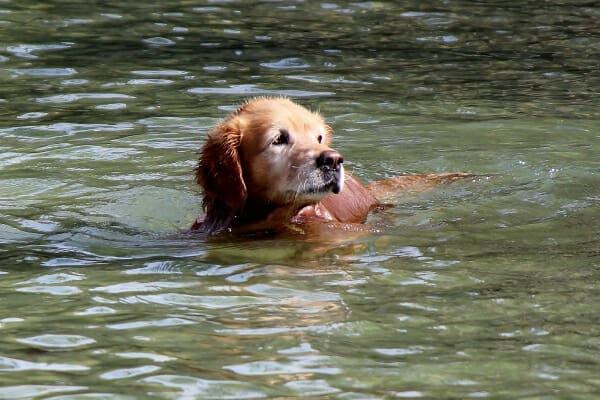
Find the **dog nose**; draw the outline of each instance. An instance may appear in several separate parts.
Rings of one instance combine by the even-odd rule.
[[[339,152],[332,150],[324,150],[319,156],[316,161],[317,167],[321,167],[325,166],[335,170],[337,170],[343,162],[343,158]]]

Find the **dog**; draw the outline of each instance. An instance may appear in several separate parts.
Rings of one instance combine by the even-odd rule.
[[[383,205],[382,201],[392,193],[401,189],[424,190],[473,175],[465,173],[410,175],[399,176],[365,186],[355,177],[344,169],[344,157],[331,147],[332,130],[319,115],[285,97],[262,97],[247,101],[211,130],[201,152],[196,171],[196,181],[203,189],[202,205],[206,216],[196,218],[190,229],[211,234],[224,233],[277,232],[310,223],[363,224],[371,211]]]

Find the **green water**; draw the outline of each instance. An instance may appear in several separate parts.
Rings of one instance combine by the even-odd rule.
[[[591,2],[316,2],[312,1],[92,3],[75,0],[68,2],[0,2],[0,398],[112,398],[323,398],[346,399],[428,398],[503,398],[536,399],[595,398],[600,390],[600,286],[600,73],[600,8]],[[469,171],[480,177],[415,196],[399,195],[396,207],[372,218],[384,230],[333,244],[286,238],[211,241],[185,231],[200,210],[200,193],[193,181],[193,167],[207,130],[245,99],[256,95],[287,95],[322,114],[335,130],[335,147],[344,155],[345,165],[364,181],[406,173]]]

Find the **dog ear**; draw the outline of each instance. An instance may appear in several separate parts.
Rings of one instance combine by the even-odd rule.
[[[243,175],[239,154],[239,150],[242,134],[241,122],[235,115],[217,125],[214,129],[209,132],[207,140],[203,148],[196,173],[196,182],[202,186],[204,191],[202,205],[207,214],[201,228],[209,233],[216,233],[230,226],[233,220],[244,207],[247,196],[247,190]]]

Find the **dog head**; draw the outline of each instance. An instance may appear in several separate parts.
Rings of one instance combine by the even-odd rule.
[[[339,193],[344,187],[343,157],[330,147],[331,131],[319,115],[285,98],[259,98],[247,102],[209,132],[199,162],[196,179],[204,191],[203,206],[207,214],[203,224],[207,232],[217,232],[236,224],[251,222],[275,214],[288,219],[303,207],[317,202],[330,192]]]

